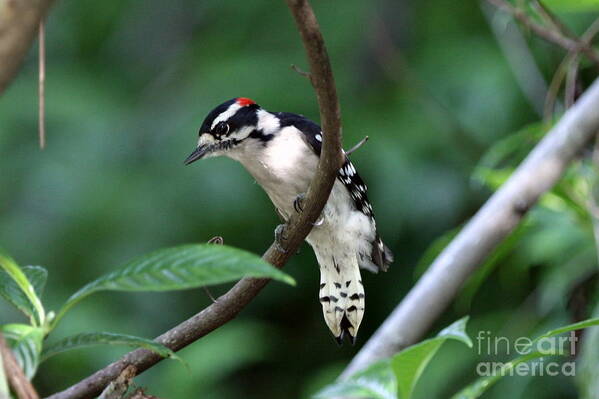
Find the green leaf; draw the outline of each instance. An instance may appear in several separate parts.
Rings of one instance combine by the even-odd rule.
[[[73,305],[94,292],[109,290],[124,291],[163,291],[187,289],[239,280],[244,277],[270,278],[295,285],[293,278],[269,264],[256,255],[239,249],[221,245],[199,244],[192,244],[160,250],[136,259],[117,270],[102,277],[86,285],[70,297],[60,311],[54,321],[53,327]]]
[[[152,340],[135,336],[105,332],[94,332],[90,333],[82,333],[67,337],[51,345],[45,347],[42,353],[42,362],[57,354],[70,350],[104,344],[113,345],[122,345],[137,348],[142,348],[150,350],[158,354],[163,357],[167,357],[180,360],[176,354],[172,350],[161,344]]]
[[[535,352],[531,352],[531,353],[524,355],[504,364],[492,375],[481,377],[453,396],[452,399],[473,399],[479,397],[502,377],[510,374],[511,370],[520,363],[524,363],[534,359],[549,355],[547,353]]]
[[[549,129],[552,125],[542,122],[537,122],[526,126],[494,144],[482,157],[476,167],[472,175],[472,182],[484,185],[494,190],[503,184],[511,174],[516,166],[526,157],[530,151]]]
[[[44,272],[38,269],[40,267],[32,267],[21,269],[13,259],[0,249],[0,294],[19,309],[29,316],[33,325],[42,325],[45,318],[45,313],[41,302],[36,292],[35,285],[31,283],[25,270],[28,270],[30,277],[31,275],[41,289],[45,281]]]
[[[1,327],[2,332],[9,346],[12,350],[18,363],[23,370],[26,376],[30,379],[34,376],[40,361],[40,356],[44,334],[43,328],[35,327],[23,324],[8,324]]]
[[[529,225],[525,220],[513,231],[494,249],[481,266],[477,268],[475,272],[469,277],[463,286],[459,295],[456,301],[456,308],[463,312],[469,311],[471,306],[472,301],[479,289],[485,281],[495,269],[505,258],[511,254],[520,241],[524,234],[528,233]]]
[[[475,178],[477,182],[483,184],[490,189],[495,191],[500,187],[507,181],[514,171],[514,168],[509,168],[509,167],[498,169],[493,169],[480,166],[476,168],[475,174],[474,178]]]
[[[25,294],[5,270],[0,269],[0,295],[28,316],[32,317],[36,314],[36,310]],[[39,299],[41,297],[47,276],[47,271],[43,268],[39,266],[26,266],[21,269],[33,287],[34,291]]]
[[[398,398],[409,399],[414,388],[420,376],[435,353],[447,339],[453,339],[462,342],[472,348],[472,343],[465,330],[468,317],[464,317],[441,331],[436,337],[412,346],[400,352],[391,358],[380,361],[370,366],[366,369],[351,376],[348,380],[335,383],[326,387],[314,396],[318,399],[342,397],[346,398],[393,399]]]
[[[405,399],[410,399],[415,386],[422,373],[432,358],[444,342],[449,339],[454,339],[472,347],[472,342],[465,330],[468,317],[464,317],[441,331],[435,338],[430,339],[423,341],[418,344],[411,346],[395,355],[391,360],[391,365],[397,379],[398,389],[398,398]]]
[[[527,155],[533,147],[537,144],[547,131],[551,128],[551,124],[543,122],[536,122],[523,127],[510,135],[496,142],[483,156],[479,162],[478,166],[496,169],[508,166],[511,167],[517,166]]]
[[[592,399],[599,390],[599,362],[596,361],[599,359],[599,327],[595,327],[585,331],[584,340],[581,346],[581,351],[576,354],[576,379],[579,398],[583,399]],[[593,314],[599,316],[599,305],[596,305]]]
[[[533,343],[537,343],[542,339],[552,337],[563,333],[577,330],[599,325],[599,317],[597,318],[587,319],[587,320],[564,326],[549,331],[539,336],[532,341]]]
[[[48,275],[47,271],[44,267],[40,266],[26,266],[22,268],[29,281],[33,286],[35,292],[38,298],[42,298]]]
[[[543,0],[542,3],[555,12],[590,12],[599,10],[599,0]]]
[[[504,364],[495,372],[491,375],[481,377],[452,397],[452,399],[473,399],[479,397],[502,377],[506,375],[510,375],[510,371],[517,365],[531,360],[545,356],[565,355],[569,354],[564,349],[556,346],[554,342],[550,349],[543,349],[539,343],[543,339],[549,338],[563,333],[599,325],[599,318],[593,318],[551,330],[539,336],[532,341],[531,349],[537,344],[536,350],[526,354]]]
[[[314,399],[337,398],[339,397],[348,398],[391,399],[397,399],[397,384],[395,376],[390,366],[390,359],[385,359],[370,366],[364,370],[353,375],[348,380],[329,385],[314,395]]]

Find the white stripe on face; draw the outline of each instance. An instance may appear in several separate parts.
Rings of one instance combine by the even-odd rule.
[[[228,120],[231,117],[241,108],[241,106],[235,102],[235,103],[231,104],[227,110],[223,112],[216,118],[214,120],[211,126],[212,130],[219,122]]]
[[[241,141],[247,138],[252,132],[255,128],[255,126],[244,126],[236,131],[227,138],[239,140]]]
[[[257,112],[258,120],[257,128],[261,130],[265,134],[269,134],[273,133],[280,128],[280,124],[279,119],[270,113],[262,109]]]

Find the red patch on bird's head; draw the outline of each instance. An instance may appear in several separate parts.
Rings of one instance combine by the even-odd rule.
[[[255,100],[254,102],[253,100],[248,98],[241,97],[236,99],[236,103],[241,106],[243,107],[255,104]]]

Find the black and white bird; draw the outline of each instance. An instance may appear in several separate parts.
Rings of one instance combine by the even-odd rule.
[[[249,98],[235,98],[218,106],[207,115],[199,131],[199,139],[196,150],[184,161],[186,165],[202,158],[226,156],[240,162],[264,189],[282,218],[287,221],[293,213],[301,211],[300,200],[307,190],[316,170],[321,150],[322,130],[317,124],[300,115],[284,112],[268,112]],[[313,249],[320,267],[320,281],[319,298],[326,323],[338,342],[342,343],[346,334],[353,344],[365,310],[365,297],[360,268],[374,272],[385,271],[394,259],[391,251],[384,245],[377,232],[372,206],[368,200],[366,186],[347,156],[344,163],[339,171],[330,196],[321,216],[306,239]]]

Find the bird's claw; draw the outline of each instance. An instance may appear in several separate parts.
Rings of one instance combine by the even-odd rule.
[[[303,207],[306,196],[306,194],[302,193],[301,193],[294,199],[293,204],[293,206],[296,212],[299,213],[303,212]],[[321,214],[320,218],[313,223],[313,226],[317,227],[322,225],[324,221],[324,216],[322,215]]]
[[[297,213],[299,213],[303,212],[303,204],[306,197],[307,196],[303,193],[301,193],[294,199],[293,206],[294,208]]]
[[[282,253],[286,253],[287,252],[283,247],[282,245],[281,245],[283,241],[286,241],[287,237],[285,237],[285,232],[286,226],[285,224],[281,224],[276,227],[275,232],[275,246],[276,250]]]

